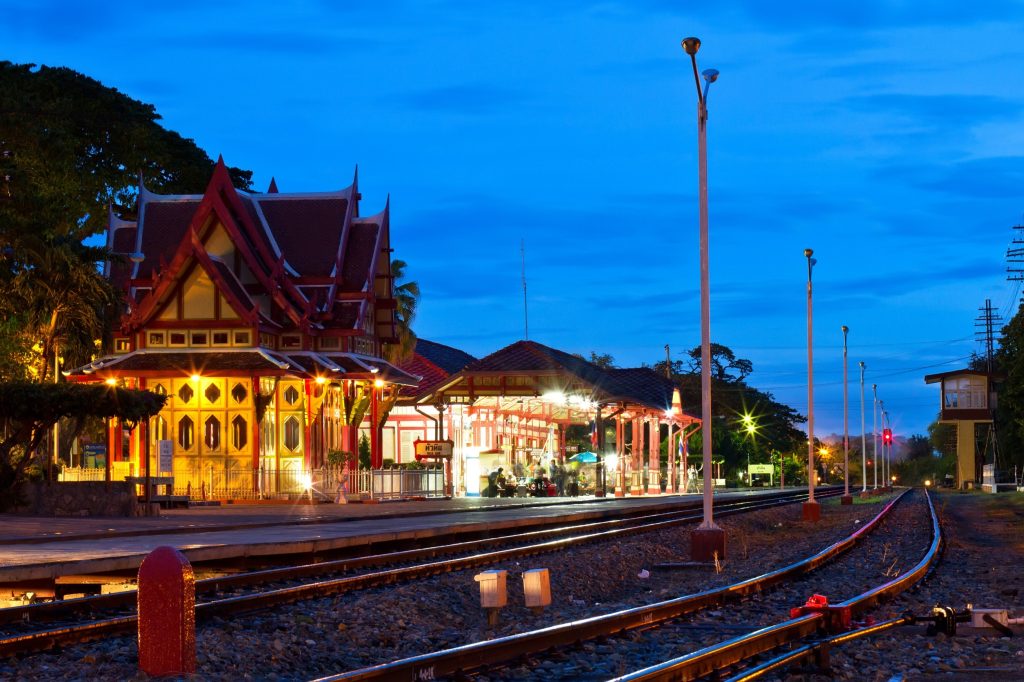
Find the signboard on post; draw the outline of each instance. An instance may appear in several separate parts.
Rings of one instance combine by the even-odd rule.
[[[170,473],[173,472],[173,440],[160,440],[157,442],[158,448],[158,473],[166,472]]]
[[[748,470],[750,474],[774,474],[774,465],[770,464],[748,464]]]
[[[414,451],[416,460],[427,459],[449,459],[453,457],[454,442],[450,440],[437,441],[435,440],[414,440]]]

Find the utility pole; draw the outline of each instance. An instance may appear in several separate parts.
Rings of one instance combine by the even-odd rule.
[[[1015,236],[1006,252],[1007,272],[1007,281],[1024,281],[1024,268],[1020,267],[1024,262],[1024,239]],[[1013,225],[1012,229],[1019,231],[1024,235],[1024,224]],[[1021,303],[1024,304],[1024,298]]]
[[[996,331],[1001,326],[1002,318],[993,307],[990,299],[986,299],[983,307],[978,310],[982,313],[976,318],[975,325],[976,329],[975,334],[979,341],[985,343],[986,353],[986,369],[988,373],[992,373],[992,364]]]
[[[525,271],[525,240],[521,238],[521,273],[524,304],[524,340],[528,340],[528,315],[527,292],[527,283]]]
[[[671,368],[670,351],[670,347],[668,343],[664,347],[666,355],[666,366],[665,373],[667,378],[671,380]]]

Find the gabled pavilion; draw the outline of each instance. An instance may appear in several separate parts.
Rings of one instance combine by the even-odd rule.
[[[392,400],[399,386],[415,386],[420,379],[382,360],[385,345],[396,342],[388,205],[377,215],[360,217],[358,176],[347,189],[334,192],[280,193],[273,181],[267,194],[235,190],[223,161],[219,159],[204,195],[156,195],[139,182],[138,217],[133,220],[111,214],[106,245],[121,257],[106,264],[105,273],[126,298],[114,344],[114,353],[67,373],[73,381],[100,381],[144,388],[171,396],[161,415],[131,431],[115,421],[108,425],[106,477],[143,473],[148,451],[151,470],[173,475],[176,489],[194,496],[268,496],[295,492],[331,450],[355,451],[358,425],[367,417],[377,421],[380,402]],[[371,429],[373,466],[380,466],[382,456],[379,429]],[[156,460],[157,442],[172,462]]]
[[[434,407],[441,422],[449,424],[449,432],[439,435],[454,440],[456,450],[455,475],[460,491],[478,491],[479,478],[498,463],[514,467],[546,456],[561,462],[565,461],[565,428],[572,424],[594,424],[594,447],[613,476],[606,482],[615,487],[615,495],[660,493],[660,428],[666,424],[671,454],[682,432],[701,423],[697,418],[682,412],[678,395],[671,381],[647,368],[605,369],[578,357],[533,341],[519,341],[471,363],[428,389],[398,401],[419,408]],[[673,492],[677,476],[675,457],[670,455],[667,492]],[[605,425],[610,419],[615,425],[614,448],[605,446]]]

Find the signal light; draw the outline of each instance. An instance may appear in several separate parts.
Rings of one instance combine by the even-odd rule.
[[[891,445],[893,441],[892,430],[887,428],[883,430],[883,442],[888,445]]]

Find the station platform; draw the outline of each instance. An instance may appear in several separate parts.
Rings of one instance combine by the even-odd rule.
[[[656,507],[675,504],[684,499],[700,499],[698,494],[594,498],[462,498],[370,504],[235,505],[166,510],[158,517],[116,518],[52,518],[0,515],[0,584],[45,580],[68,575],[136,569],[148,552],[163,544],[178,548],[192,561],[211,561],[250,556],[265,556],[327,551],[394,540],[426,538],[450,532],[526,527],[553,516],[575,521],[600,518],[607,511],[624,506]],[[745,497],[765,490],[716,492],[716,499]]]

